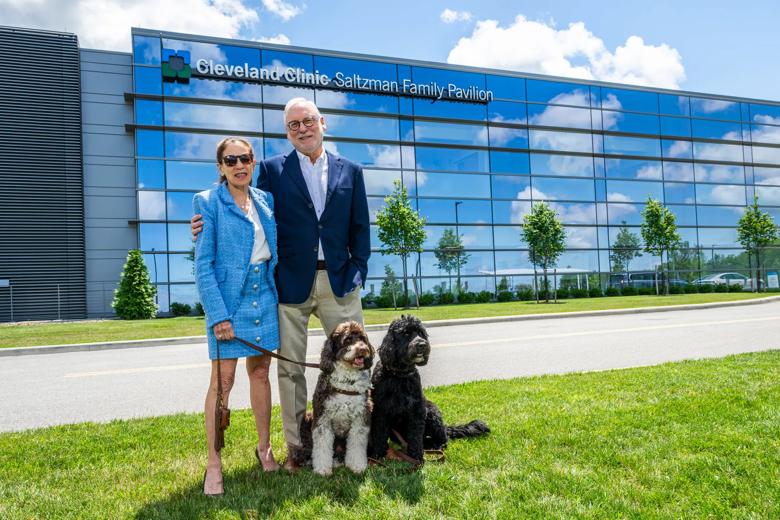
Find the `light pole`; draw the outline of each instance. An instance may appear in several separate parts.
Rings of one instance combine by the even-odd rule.
[[[460,239],[459,230],[459,216],[458,209],[459,205],[463,203],[463,201],[455,201],[454,205],[455,209],[455,219],[457,243],[457,281],[458,295],[460,292],[461,287],[460,278],[460,252],[462,248],[462,244]]]

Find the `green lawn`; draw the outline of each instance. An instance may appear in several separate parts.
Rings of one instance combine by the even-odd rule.
[[[403,312],[414,314],[426,321],[461,318],[484,317],[615,309],[745,300],[764,297],[768,294],[745,293],[713,293],[661,296],[627,296],[561,300],[557,303],[545,304],[518,301],[497,303],[431,306],[407,311],[388,309],[369,309],[365,311],[365,323],[370,324],[387,324]],[[25,324],[0,324],[0,348],[45,345],[85,343],[203,335],[205,331],[204,320],[198,317],[181,317],[164,319],[131,321],[113,320],[85,321],[61,323]],[[321,327],[319,321],[314,317],[309,324],[313,328]]]
[[[0,435],[0,517],[6,519],[41,518],[302,518],[780,518],[780,350],[717,359],[669,364],[646,368],[473,383],[430,389],[427,395],[440,405],[448,422],[483,418],[494,432],[485,439],[452,441],[444,464],[428,464],[418,473],[407,473],[399,465],[373,469],[358,477],[341,467],[332,478],[320,478],[307,469],[297,475],[260,473],[252,453],[255,437],[251,415],[245,410],[235,412],[224,453],[226,496],[214,500],[200,495],[206,454],[201,414],[187,414],[98,425],[89,423]],[[281,458],[283,445],[278,408],[274,408],[272,427],[277,454]]]

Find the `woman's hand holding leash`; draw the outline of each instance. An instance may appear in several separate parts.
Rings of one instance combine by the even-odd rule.
[[[227,320],[222,322],[218,323],[213,326],[213,330],[215,334],[216,339],[226,341],[231,340],[235,338],[235,336],[231,321]]]

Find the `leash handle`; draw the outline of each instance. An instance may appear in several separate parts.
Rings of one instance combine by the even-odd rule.
[[[237,336],[233,338],[248,347],[263,354],[268,355],[273,358],[302,366],[319,369],[320,365],[315,363],[311,363],[295,361],[274,352],[266,349]]]

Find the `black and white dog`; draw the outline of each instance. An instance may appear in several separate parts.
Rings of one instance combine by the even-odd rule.
[[[444,449],[449,439],[480,436],[490,432],[487,425],[481,421],[476,420],[464,425],[448,426],[444,423],[440,410],[424,396],[420,377],[417,367],[427,364],[431,349],[426,330],[418,318],[409,315],[393,321],[378,351],[379,357],[372,378],[374,408],[371,421],[371,435],[369,445],[369,456],[376,459],[384,457],[388,449],[388,441],[396,432],[407,441],[407,456],[422,462],[424,449]]]
[[[354,321],[340,324],[328,337],[322,349],[320,365],[320,373],[313,397],[313,415],[303,419],[300,429],[302,446],[294,455],[299,464],[307,463],[310,456],[314,472],[322,475],[331,475],[334,464],[334,450],[338,450],[343,457],[345,465],[355,473],[362,473],[367,468],[367,446],[369,434],[371,410],[370,387],[370,372],[375,352],[362,326]]]

